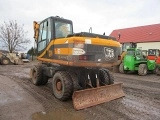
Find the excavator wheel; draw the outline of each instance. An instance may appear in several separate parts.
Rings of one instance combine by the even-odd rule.
[[[31,76],[33,84],[38,86],[41,85],[45,85],[48,81],[48,77],[43,74],[43,67],[45,66],[41,65],[37,65],[39,66],[36,66],[32,69],[30,75],[31,73]]]
[[[109,85],[114,84],[114,78],[111,72],[107,69],[102,69],[107,73],[109,80]]]
[[[142,76],[146,75],[147,73],[147,65],[145,64],[140,64],[138,70],[138,74]]]
[[[69,74],[67,73],[69,72],[63,71],[58,71],[58,73],[57,71],[53,77],[52,87],[53,89],[53,93],[56,98],[62,101],[65,101],[69,99],[69,97],[70,99],[73,91],[73,85],[72,80]]]
[[[88,89],[86,88],[90,87],[92,86],[88,86],[87,82],[88,83],[87,77],[88,73],[87,75],[86,71],[80,71],[78,76],[78,80],[81,82],[79,83],[81,88],[84,89]]]
[[[98,78],[99,82],[99,85],[102,86],[106,85],[110,85],[114,83],[114,79],[113,76],[108,69],[100,69],[99,72],[99,80]],[[97,87],[96,73],[93,71],[92,70],[89,74],[91,81],[91,83],[93,87]]]
[[[80,86],[78,80],[77,74],[74,72],[70,71],[68,72],[72,80],[73,86],[73,91],[81,90],[83,88],[81,87]]]
[[[10,62],[9,58],[5,57],[3,57],[1,61],[1,62],[3,65],[7,65],[11,63]]]
[[[99,72],[99,82],[100,86],[102,86],[109,85],[109,81],[110,83],[109,77],[107,73],[104,69],[100,69]]]

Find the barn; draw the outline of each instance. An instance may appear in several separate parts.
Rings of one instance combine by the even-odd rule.
[[[155,49],[160,49],[160,24],[153,24],[151,25],[141,26],[129,28],[119,29],[113,30],[111,34],[109,35],[115,37],[116,37],[118,41],[122,44],[123,43],[128,43],[132,42],[137,43],[137,48],[144,49],[142,50]]]

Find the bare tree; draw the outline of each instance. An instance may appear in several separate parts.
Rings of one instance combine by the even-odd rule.
[[[3,47],[7,48],[9,52],[13,53],[11,52],[24,49],[26,49],[26,45],[31,42],[30,41],[27,37],[26,39],[27,32],[24,31],[23,26],[24,25],[20,25],[15,21],[9,21],[9,23],[4,22],[4,24],[1,24],[0,27],[0,41],[2,45],[3,43]]]

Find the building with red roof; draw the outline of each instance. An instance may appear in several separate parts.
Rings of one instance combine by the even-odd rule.
[[[121,43],[127,43],[132,42],[137,43],[137,48],[142,48],[143,50],[154,49],[160,49],[160,24],[151,24],[153,25],[140,26],[136,27],[128,28],[113,30],[111,34],[109,35],[115,37],[116,37],[118,41]],[[119,36],[121,38],[118,40]]]

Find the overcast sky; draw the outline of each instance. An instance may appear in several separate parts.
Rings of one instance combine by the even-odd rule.
[[[28,37],[33,41],[33,21],[40,21],[50,16],[55,16],[57,15],[64,18],[69,19],[73,21],[74,28],[74,32],[88,32],[90,27],[92,27],[92,32],[94,33],[103,34],[105,31],[106,35],[108,35],[115,29],[127,28],[132,27],[147,25],[160,23],[160,0],[0,0],[0,23],[1,25],[4,21],[8,22],[10,20],[15,20],[20,24],[24,24],[25,31],[28,31]],[[33,42],[32,43],[31,47],[33,44]]]

